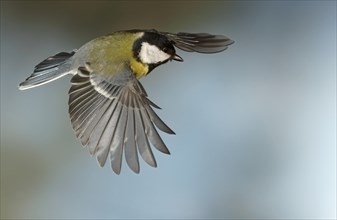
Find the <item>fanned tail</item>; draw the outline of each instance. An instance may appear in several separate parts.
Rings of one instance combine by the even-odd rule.
[[[76,53],[73,51],[69,53],[65,52],[63,52],[59,53],[44,60],[36,66],[35,67],[34,71],[24,82],[20,83],[19,88],[21,90],[23,90],[33,88],[50,82],[70,73],[71,62],[70,64],[69,59],[70,58]]]

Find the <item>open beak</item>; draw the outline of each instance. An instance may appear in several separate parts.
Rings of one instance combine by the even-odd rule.
[[[183,57],[182,59],[179,55],[175,54],[176,55],[172,56],[172,59],[176,61],[183,62]]]

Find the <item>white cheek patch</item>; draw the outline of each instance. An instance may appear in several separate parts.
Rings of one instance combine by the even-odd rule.
[[[150,43],[144,42],[143,41],[139,55],[140,60],[144,63],[149,64],[153,64],[161,62],[168,60],[171,56],[168,54],[160,50],[157,46],[149,44]]]

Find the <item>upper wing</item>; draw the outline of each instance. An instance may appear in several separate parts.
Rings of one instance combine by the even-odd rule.
[[[211,53],[215,53],[220,52],[228,48],[228,46],[234,43],[234,41],[225,36],[221,35],[214,35],[206,33],[188,33],[180,32],[176,34],[165,32],[161,32],[161,34],[163,34],[177,47],[182,50],[188,51],[188,52]]]
[[[121,169],[122,157],[124,151],[126,161],[128,165],[134,172],[139,173],[139,169],[138,152],[149,165],[156,167],[156,161],[154,157],[150,145],[149,141],[160,151],[169,155],[169,151],[156,130],[155,126],[166,133],[175,134],[157,115],[150,106],[159,108],[147,98],[147,94],[142,86],[131,71],[127,71],[111,77],[109,77],[87,70],[91,68],[80,67],[78,73],[71,80],[72,85],[69,91],[69,112],[73,128],[77,136],[80,140],[83,146],[87,146],[91,155],[96,155],[98,162],[103,167],[109,154],[110,156],[112,170],[119,175]]]

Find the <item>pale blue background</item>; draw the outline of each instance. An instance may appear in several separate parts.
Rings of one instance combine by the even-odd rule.
[[[31,219],[42,218],[78,218],[82,219],[111,218],[275,218],[336,219],[336,1],[256,1],[228,1],[124,2],[82,1],[66,2],[53,2],[1,1],[1,218]],[[154,28],[164,31],[206,32],[224,34],[237,42],[222,54],[202,55],[178,51],[185,63],[172,62],[158,68],[142,81],[151,99],[164,109],[156,112],[178,133],[174,136],[161,134],[173,155],[168,156],[155,151],[159,168],[154,169],[141,162],[141,175],[136,175],[123,164],[122,175],[116,176],[108,166],[102,169],[76,139],[72,131],[67,111],[69,76],[45,86],[26,91],[18,91],[17,85],[31,74],[34,66],[43,59],[60,51],[69,51],[98,36],[118,30],[134,28]]]

